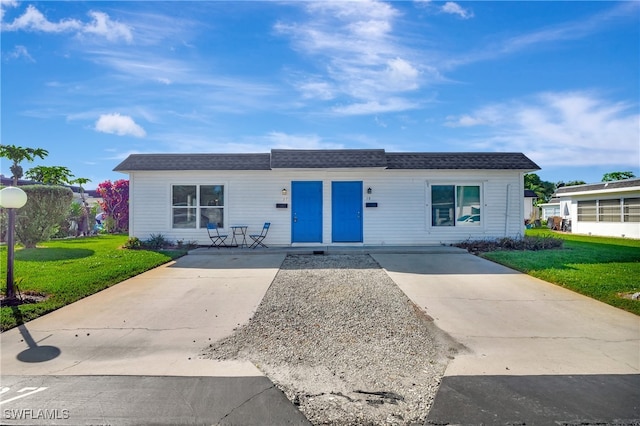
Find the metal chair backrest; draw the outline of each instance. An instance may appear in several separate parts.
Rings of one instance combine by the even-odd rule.
[[[219,229],[216,223],[207,223],[207,229],[210,235],[211,233],[211,231],[215,231],[215,234],[219,235]]]

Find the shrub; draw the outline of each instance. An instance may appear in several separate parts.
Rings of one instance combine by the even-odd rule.
[[[72,229],[72,224],[74,221],[76,225],[79,223],[82,212],[82,205],[74,200],[70,206],[67,215],[59,225],[59,229],[57,233],[54,237],[58,238],[62,238],[67,237],[71,235],[75,235],[75,229]]]
[[[123,247],[127,249],[138,249],[142,248],[143,244],[137,237],[130,237],[124,245]]]
[[[161,234],[151,234],[149,239],[144,241],[143,245],[148,248],[155,250],[161,249],[172,245],[171,241]]]
[[[16,226],[15,231],[17,241],[21,242],[26,248],[34,248],[38,242],[47,241],[58,232],[61,223],[63,223],[68,213],[73,197],[73,193],[71,189],[61,186],[39,185],[20,186],[27,194],[27,204],[16,212]]]
[[[466,249],[472,253],[487,252],[501,250],[526,250],[535,251],[539,250],[563,248],[563,240],[552,236],[526,236],[522,238],[512,238],[508,237],[490,240],[468,240],[454,245]]]

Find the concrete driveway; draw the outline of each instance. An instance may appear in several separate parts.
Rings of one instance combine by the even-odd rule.
[[[404,292],[433,319],[437,325],[466,347],[451,361],[428,418],[430,424],[519,424],[568,422],[640,424],[640,317],[466,253],[430,254],[377,254],[372,255]]]
[[[252,316],[284,260],[285,254],[264,254],[260,256],[187,256],[135,277],[0,335],[2,385],[0,389],[3,424],[102,424],[309,424],[306,420],[278,389],[250,362],[218,362],[208,359],[199,359],[199,353],[211,342],[227,336]]]

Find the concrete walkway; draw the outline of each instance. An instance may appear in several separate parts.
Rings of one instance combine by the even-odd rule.
[[[483,423],[502,424],[518,422],[548,424],[565,421],[640,423],[640,317],[466,253],[430,254],[376,254],[372,255],[404,292],[434,320],[437,325],[466,347],[450,363],[429,416],[429,422],[435,424],[472,424]]]

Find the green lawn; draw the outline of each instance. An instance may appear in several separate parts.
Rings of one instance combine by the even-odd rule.
[[[2,307],[0,314],[0,329],[5,330],[66,305],[183,255],[186,252],[159,252],[143,250],[127,250],[121,248],[129,237],[121,235],[101,235],[94,237],[49,241],[41,244],[35,249],[16,249],[15,256],[14,277],[20,291],[41,293],[50,296],[46,301],[33,304],[24,304],[17,307]],[[5,290],[6,276],[7,247],[0,247],[1,283],[3,294]]]
[[[640,315],[640,301],[635,301],[619,296],[640,291],[640,240],[584,236],[554,232],[544,229],[527,230],[527,235],[536,236],[547,236],[551,234],[564,240],[564,248],[560,249],[535,251],[498,251],[481,254],[483,257],[549,282],[554,283],[627,311]]]

